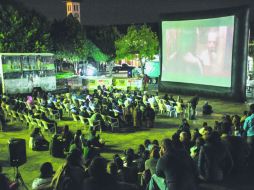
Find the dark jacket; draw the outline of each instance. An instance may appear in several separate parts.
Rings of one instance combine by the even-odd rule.
[[[195,166],[190,156],[184,151],[177,150],[172,153],[165,153],[158,161],[156,168],[156,175],[160,177],[165,178],[168,189],[173,190],[195,190],[197,189],[195,179]]]
[[[199,175],[203,180],[208,181],[219,181],[223,180],[224,176],[230,172],[232,168],[233,164],[233,162],[229,151],[224,144],[220,142],[216,144],[207,143],[202,147],[199,154],[198,165],[198,169]]]

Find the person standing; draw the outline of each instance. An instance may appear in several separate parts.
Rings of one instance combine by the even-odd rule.
[[[150,104],[148,103],[144,111],[144,115],[147,129],[148,128],[152,128],[154,124],[155,116],[155,111],[152,109]]]
[[[254,104],[251,104],[249,109],[251,110],[249,111],[251,115],[249,116],[245,119],[243,127],[244,133],[245,134],[247,139],[247,143],[249,147],[250,151],[249,158],[250,163],[248,164],[252,164],[253,167],[254,165],[252,162],[253,162],[254,154]]]
[[[191,120],[194,120],[196,117],[196,107],[199,101],[199,96],[197,95],[195,96],[191,99],[189,103],[191,104]]]
[[[145,92],[148,88],[149,79],[148,75],[145,74],[143,78],[143,89]]]

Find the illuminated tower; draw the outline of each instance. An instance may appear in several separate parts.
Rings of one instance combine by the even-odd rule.
[[[70,14],[71,14],[76,18],[77,18],[80,23],[80,1],[76,0],[67,0],[66,2],[67,16]]]

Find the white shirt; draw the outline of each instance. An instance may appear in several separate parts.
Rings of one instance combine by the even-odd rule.
[[[33,183],[32,184],[32,188],[33,190],[37,190],[49,188],[52,180],[52,177],[44,179],[42,178],[38,178],[34,179]]]

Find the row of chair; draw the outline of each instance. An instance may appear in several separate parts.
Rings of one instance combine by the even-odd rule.
[[[90,129],[88,128],[93,127],[96,129],[99,129],[101,133],[102,129],[101,124],[99,120],[94,121],[93,122],[91,118],[88,118],[78,115],[72,113],[72,115],[73,121],[77,121],[76,122],[80,121],[86,129]],[[119,128],[120,124],[119,126],[119,120],[117,118],[109,117],[111,116],[102,115],[103,121],[107,124],[105,125],[111,126],[111,131],[113,132],[118,128]]]
[[[9,118],[11,122],[11,123],[15,121],[15,122],[19,122],[24,125],[30,129],[32,128],[39,127],[44,131],[49,131],[49,123],[41,119],[37,119],[32,117],[31,115],[23,113],[18,112],[10,109],[10,105],[6,104],[5,106],[1,105],[5,115],[5,118]]]

